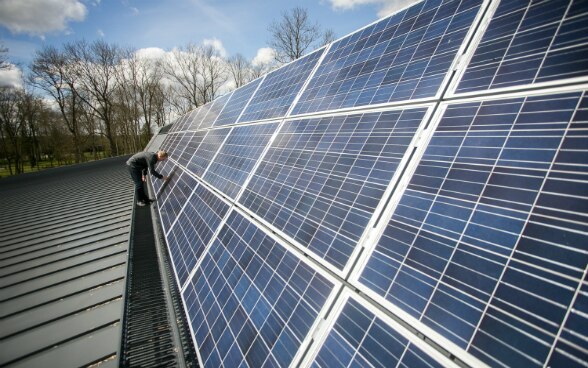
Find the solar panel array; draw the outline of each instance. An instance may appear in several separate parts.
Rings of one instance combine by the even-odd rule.
[[[171,157],[157,168],[172,177],[169,183],[152,180],[161,224],[202,366],[253,367],[296,366],[325,367],[555,366],[588,367],[588,70],[588,1],[425,0],[369,25],[181,117],[162,145]]]

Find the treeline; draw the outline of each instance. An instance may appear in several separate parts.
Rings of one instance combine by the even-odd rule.
[[[0,167],[10,175],[24,172],[25,166],[35,168],[40,161],[57,165],[131,153],[141,150],[148,142],[154,130],[171,122],[175,118],[263,75],[281,63],[294,60],[315,47],[333,40],[333,31],[320,31],[318,25],[310,22],[306,9],[294,8],[269,26],[270,43],[275,51],[275,59],[272,63],[254,65],[241,55],[223,57],[215,46],[191,44],[150,56],[145,49],[139,52],[100,40],[92,42],[82,40],[65,44],[60,47],[46,46],[36,52],[30,65],[26,66],[23,81],[24,88],[0,87]],[[5,57],[8,50],[1,49],[0,68],[11,67]]]
[[[61,48],[47,46],[37,51],[25,77],[23,89],[4,87],[0,89],[0,154],[10,174],[23,172],[25,161],[33,168],[41,160],[55,160],[57,164],[83,161],[88,157],[83,153],[90,152],[93,159],[100,155],[115,156],[135,152],[142,149],[148,142],[154,129],[170,123],[172,119],[211,101],[220,94],[230,91],[267,72],[267,66],[254,67],[241,55],[224,59],[213,46],[188,45],[166,53],[164,57],[152,57],[99,40],[91,43],[80,41],[66,44]]]

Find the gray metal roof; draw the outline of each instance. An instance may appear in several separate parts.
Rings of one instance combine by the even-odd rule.
[[[123,300],[126,284],[128,248],[133,207],[133,188],[125,166],[127,156],[43,171],[0,180],[0,302],[0,366],[46,367],[51,366],[76,367],[94,364],[101,367],[118,367],[123,311]]]

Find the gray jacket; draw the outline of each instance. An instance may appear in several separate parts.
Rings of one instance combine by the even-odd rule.
[[[149,170],[152,175],[160,179],[164,176],[155,170],[154,166],[157,161],[157,154],[152,152],[139,152],[134,155],[127,160],[126,164],[134,170],[141,170],[143,175],[147,175],[147,170]]]

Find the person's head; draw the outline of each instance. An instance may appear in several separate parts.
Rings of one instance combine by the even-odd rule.
[[[168,157],[168,153],[166,151],[160,150],[158,151],[157,152],[157,157],[158,161],[163,161],[167,159]]]

